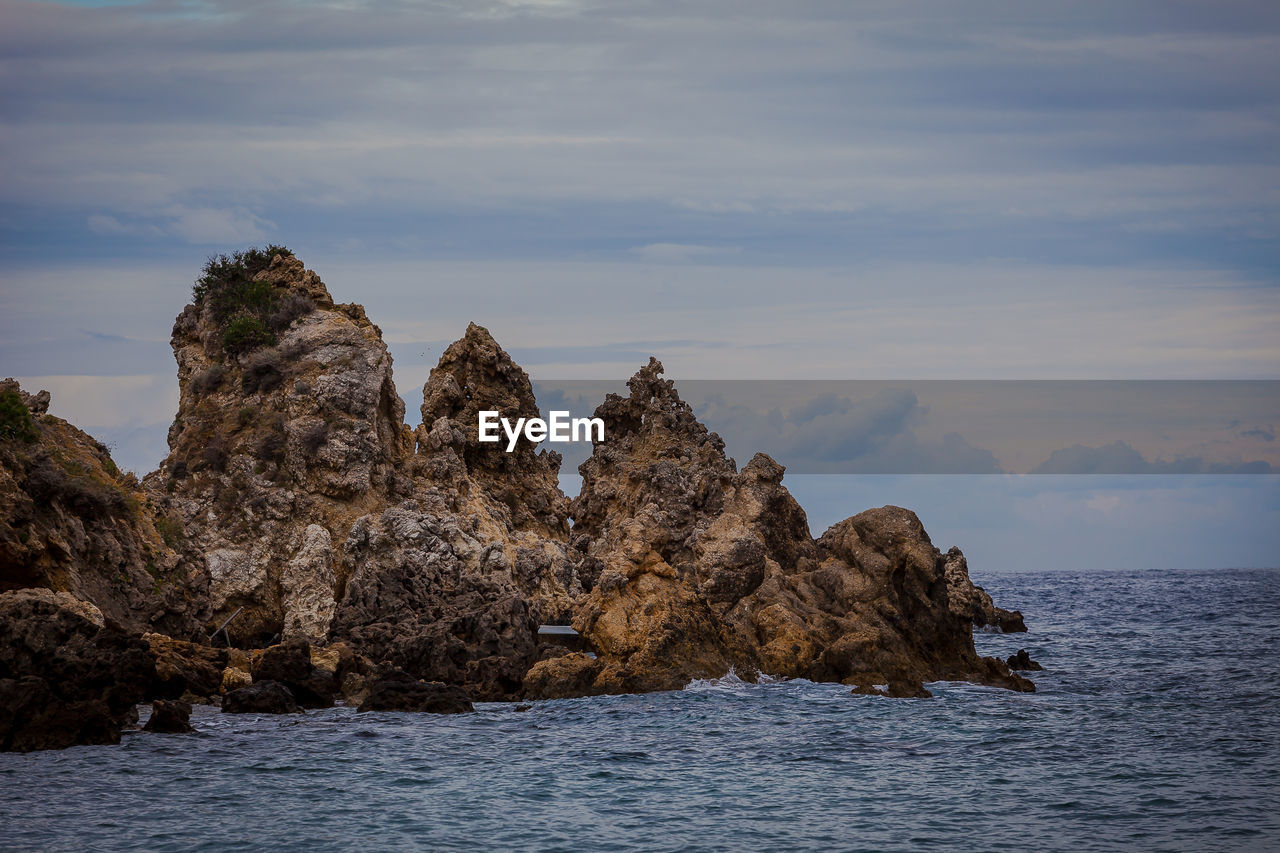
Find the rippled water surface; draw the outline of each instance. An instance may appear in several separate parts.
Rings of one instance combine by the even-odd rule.
[[[999,604],[1024,610],[1031,634],[977,636],[980,651],[1004,656],[1024,646],[1049,669],[1034,676],[1040,691],[1029,695],[957,684],[933,684],[933,701],[850,696],[848,688],[804,682],[746,685],[728,679],[665,694],[538,703],[523,713],[510,704],[484,704],[472,715],[359,714],[343,707],[295,717],[225,716],[210,708],[196,708],[197,736],[128,734],[123,745],[0,757],[0,847],[7,849],[191,849],[888,850],[921,848],[1039,850],[1280,850],[1280,722],[1276,698],[1280,682],[1280,571],[1221,571],[1198,573],[1023,573],[981,577]]]

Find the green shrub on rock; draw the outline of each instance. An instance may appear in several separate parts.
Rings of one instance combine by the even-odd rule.
[[[223,349],[230,354],[242,354],[275,342],[274,335],[259,318],[251,315],[242,315],[235,318],[228,323],[222,334]]]
[[[283,291],[270,282],[256,279],[257,275],[268,268],[276,254],[291,256],[291,251],[282,246],[269,245],[264,249],[251,248],[243,251],[210,257],[193,288],[193,298],[197,304],[209,308],[215,321],[222,329],[221,342],[224,352],[233,355],[240,355],[275,343],[277,333],[288,327],[293,321],[314,309],[314,304],[303,295]]]
[[[29,443],[34,442],[40,437],[29,409],[16,391],[8,390],[0,393],[0,440],[15,440]]]

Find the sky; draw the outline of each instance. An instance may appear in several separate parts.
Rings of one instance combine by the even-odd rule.
[[[269,242],[289,245],[342,301],[362,302],[389,342],[411,420],[429,367],[470,320],[484,324],[536,379],[623,379],[654,354],[679,379],[1067,379],[1280,380],[1280,5],[1264,2],[729,2],[102,2],[0,2],[0,373],[53,392],[53,410],[108,442],[124,467],[149,471],[160,460],[178,396],[167,335],[208,255]],[[1274,476],[992,477],[792,478],[816,528],[880,502],[917,506],[938,544],[964,547],[976,572],[1014,568],[1192,568],[1280,564],[1280,477]],[[1241,425],[1260,455],[1278,425],[1265,419]],[[1098,435],[1076,457],[1112,443]]]

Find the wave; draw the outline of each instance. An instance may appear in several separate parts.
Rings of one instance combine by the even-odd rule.
[[[685,691],[696,692],[716,691],[721,692],[735,692],[766,685],[778,684],[788,681],[786,677],[760,673],[755,682],[746,681],[739,676],[732,666],[726,674],[718,678],[700,679],[693,679],[681,689]]]

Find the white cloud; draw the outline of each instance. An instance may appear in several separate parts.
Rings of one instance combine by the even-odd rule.
[[[742,252],[740,247],[722,247],[688,244],[666,243],[653,243],[630,249],[632,253],[646,261],[662,263],[686,263],[690,261],[711,256],[732,255]]]
[[[189,208],[174,205],[165,212],[169,220],[166,229],[191,244],[231,244],[250,243],[265,240],[268,230],[274,230],[274,224],[242,208],[221,209],[217,208]]]
[[[137,224],[127,224],[112,216],[100,214],[93,214],[86,219],[90,231],[96,234],[107,236],[156,236],[164,234],[163,230],[153,225]]]
[[[176,378],[167,373],[123,376],[55,375],[18,377],[22,387],[31,393],[42,388],[51,392],[50,412],[89,432],[96,427],[119,427],[133,425],[167,426],[177,411],[179,395]]]
[[[1101,513],[1109,513],[1115,510],[1120,504],[1120,496],[1114,495],[1098,495],[1086,500],[1085,505],[1091,509]]]

